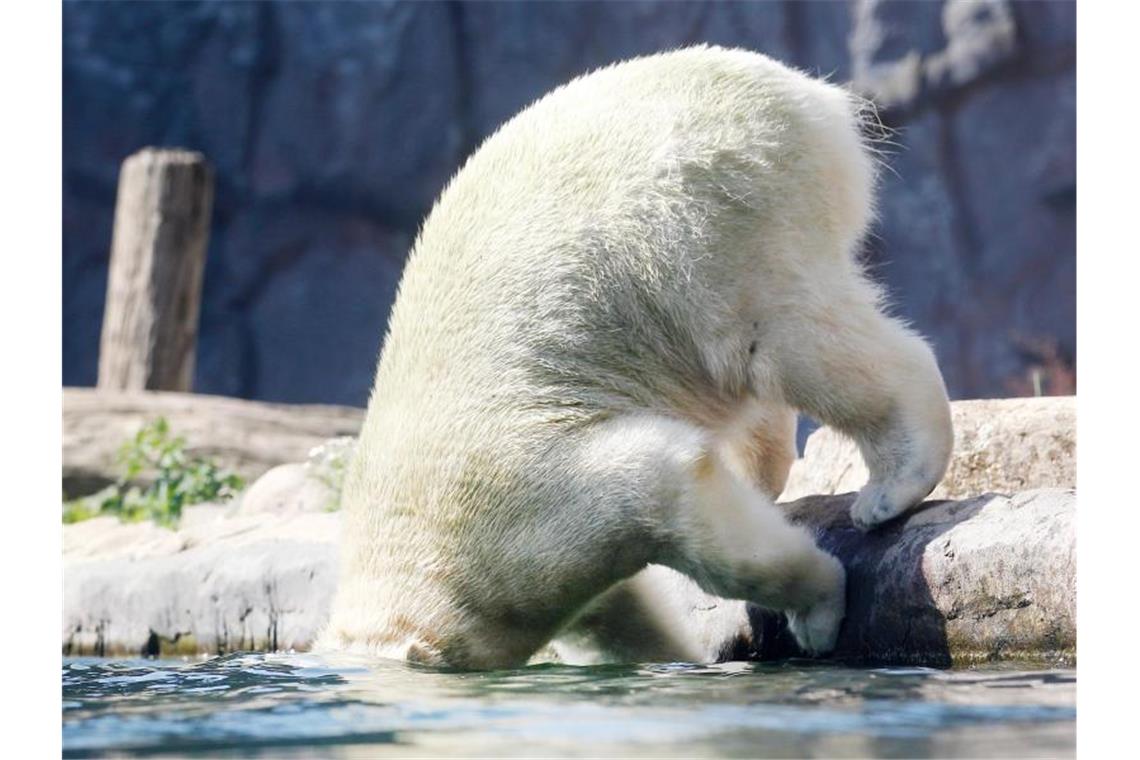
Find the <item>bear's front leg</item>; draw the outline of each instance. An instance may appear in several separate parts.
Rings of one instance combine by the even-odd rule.
[[[825,296],[805,297],[771,330],[771,352],[761,359],[776,367],[782,396],[791,404],[855,439],[871,474],[850,510],[854,525],[865,531],[900,515],[923,500],[941,480],[950,459],[953,441],[949,401],[933,352],[920,336],[878,311],[876,290],[856,276],[833,280]]]
[[[838,560],[818,547],[807,530],[791,524],[774,502],[730,467],[705,431],[676,419],[647,415],[609,421],[592,433],[579,456],[570,458],[575,472],[599,489],[597,498],[591,499],[592,523],[613,515],[614,525],[637,530],[636,544],[650,548],[649,563],[665,565],[693,579],[705,592],[721,597],[750,601],[764,608],[788,612],[793,633],[804,650],[817,655],[833,649],[845,608],[845,571]]]
[[[820,549],[806,529],[790,524],[772,501],[729,469],[716,454],[710,452],[695,462],[690,491],[678,504],[678,517],[682,526],[679,555],[668,564],[693,578],[707,592],[724,597],[747,600],[767,609],[786,611],[789,627],[801,649],[812,655],[824,654],[834,649],[845,610],[846,572],[837,558]]]
[[[868,466],[870,477],[851,507],[851,517],[857,527],[865,531],[899,516],[924,499],[938,484],[945,472],[951,454],[953,438],[948,399],[933,354],[924,341],[911,333],[896,337],[897,354],[892,357],[894,370],[903,381],[894,383],[894,396],[884,420],[851,431]]]

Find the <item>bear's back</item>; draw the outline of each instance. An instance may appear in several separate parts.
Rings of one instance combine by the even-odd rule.
[[[813,118],[811,98],[833,90],[756,53],[714,48],[693,48],[618,64],[572,81],[530,106],[488,139],[447,187],[426,222],[403,274],[377,379],[376,398],[407,406],[414,396],[430,390],[437,403],[462,388],[457,404],[499,406],[521,400],[530,409],[575,417],[621,407],[684,403],[696,390],[708,396],[701,406],[730,404],[745,388],[745,360],[723,367],[725,328],[738,317],[733,290],[752,277],[765,240],[754,238],[797,197],[795,164],[812,151],[804,125]]]

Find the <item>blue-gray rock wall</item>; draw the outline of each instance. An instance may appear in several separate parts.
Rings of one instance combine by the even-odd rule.
[[[63,382],[71,386],[94,383],[117,174],[122,158],[148,144],[202,150],[217,167],[217,198],[203,294],[196,391],[270,400],[364,404],[404,256],[433,199],[470,150],[521,107],[572,76],[623,58],[699,42],[746,47],[857,87],[880,102],[882,118],[896,133],[885,160],[879,223],[865,253],[871,272],[889,287],[894,310],[932,338],[952,395],[965,397],[1071,393],[1075,379],[1075,4],[1066,2],[860,2],[664,3],[66,3],[64,7]]]

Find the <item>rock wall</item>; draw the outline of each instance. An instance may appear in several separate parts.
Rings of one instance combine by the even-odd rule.
[[[1075,4],[1064,2],[906,2],[804,3],[789,0],[766,3],[66,3],[63,9],[63,319],[63,383],[73,386],[94,383],[118,168],[123,158],[145,145],[176,145],[205,152],[216,165],[218,186],[203,297],[196,391],[287,402],[364,403],[403,258],[432,200],[461,162],[495,127],[533,99],[576,74],[622,58],[698,42],[748,47],[855,86],[878,100],[897,146],[886,147],[879,225],[865,252],[872,274],[889,286],[894,310],[932,338],[954,397],[1071,393],[1075,382]]]

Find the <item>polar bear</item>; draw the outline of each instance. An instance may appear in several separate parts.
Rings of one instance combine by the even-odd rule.
[[[774,506],[793,456],[797,409],[855,437],[871,475],[851,509],[854,522],[866,529],[897,516],[929,494],[945,472],[952,441],[947,393],[932,352],[919,336],[882,312],[878,289],[864,277],[854,255],[872,216],[876,160],[860,133],[865,106],[850,93],[753,52],[697,46],[623,62],[571,81],[526,108],[485,142],[447,186],[422,227],[399,284],[358,448],[345,481],[341,580],[320,646],[469,669],[519,666],[554,638],[591,618],[599,600],[610,600],[609,622],[630,604],[653,610],[660,585],[636,580],[651,565],[685,576],[709,594],[787,612],[791,631],[805,651],[821,654],[833,648],[846,603],[844,568]]]

